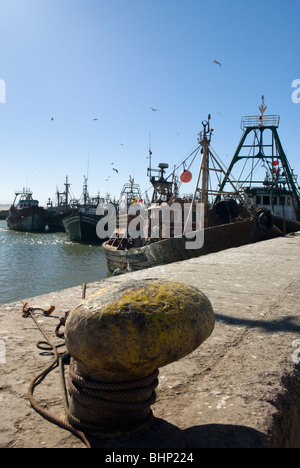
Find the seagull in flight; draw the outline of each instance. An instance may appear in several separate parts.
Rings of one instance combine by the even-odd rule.
[[[221,67],[220,61],[219,63],[217,60],[215,60],[212,62],[220,66]]]
[[[118,173],[118,170],[115,168],[112,169]]]

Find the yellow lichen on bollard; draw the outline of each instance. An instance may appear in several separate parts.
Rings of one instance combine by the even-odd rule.
[[[215,319],[211,303],[201,291],[187,284],[176,282],[151,279],[150,280],[128,281],[106,287],[82,302],[70,314],[66,324],[65,334],[67,350],[76,361],[80,375],[105,382],[121,382],[145,377],[158,368],[162,367],[187,355],[193,351],[210,336],[214,327]]]

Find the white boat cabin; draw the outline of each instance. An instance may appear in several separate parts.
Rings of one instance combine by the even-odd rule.
[[[21,192],[17,192],[15,193],[16,197],[20,197],[17,203],[17,208],[20,210],[33,207],[38,207],[39,205],[39,201],[32,198],[32,192],[27,189],[23,189],[23,191]]]
[[[39,206],[39,202],[36,200],[30,199],[32,200],[28,200],[24,199],[26,200],[20,200],[18,204],[18,208],[21,209],[23,209],[35,206]]]
[[[295,205],[292,194],[287,190],[279,190],[267,191],[263,189],[255,188],[245,190],[251,202],[259,208],[266,208],[273,214],[280,217],[292,220],[297,220]]]

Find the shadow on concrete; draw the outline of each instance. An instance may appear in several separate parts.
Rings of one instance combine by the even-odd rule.
[[[234,326],[243,326],[251,328],[259,328],[264,331],[268,333],[273,333],[279,331],[284,332],[299,333],[300,329],[299,316],[281,317],[280,319],[276,320],[269,321],[265,320],[254,320],[234,317],[218,314],[214,314],[217,321],[226,323],[226,324]]]
[[[248,427],[235,425],[228,425],[214,424],[195,426],[182,430],[162,419],[152,417],[151,422],[146,426],[129,434],[107,437],[108,436],[88,438],[92,448],[119,449],[132,448],[157,448],[161,449],[212,448],[261,448],[265,447],[268,441],[266,435],[258,431]]]

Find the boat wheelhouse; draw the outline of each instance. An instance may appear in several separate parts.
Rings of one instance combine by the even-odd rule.
[[[19,200],[18,205],[17,203],[17,208],[21,210],[22,209],[23,209],[35,206],[39,206],[39,201],[31,198],[25,198],[27,199],[23,199]]]
[[[282,217],[290,220],[297,221],[297,212],[295,208],[295,204],[293,202],[293,194],[290,190],[283,188],[274,189],[270,190],[258,187],[252,187],[245,190],[250,200],[259,208],[265,208],[272,212],[276,216]]]

